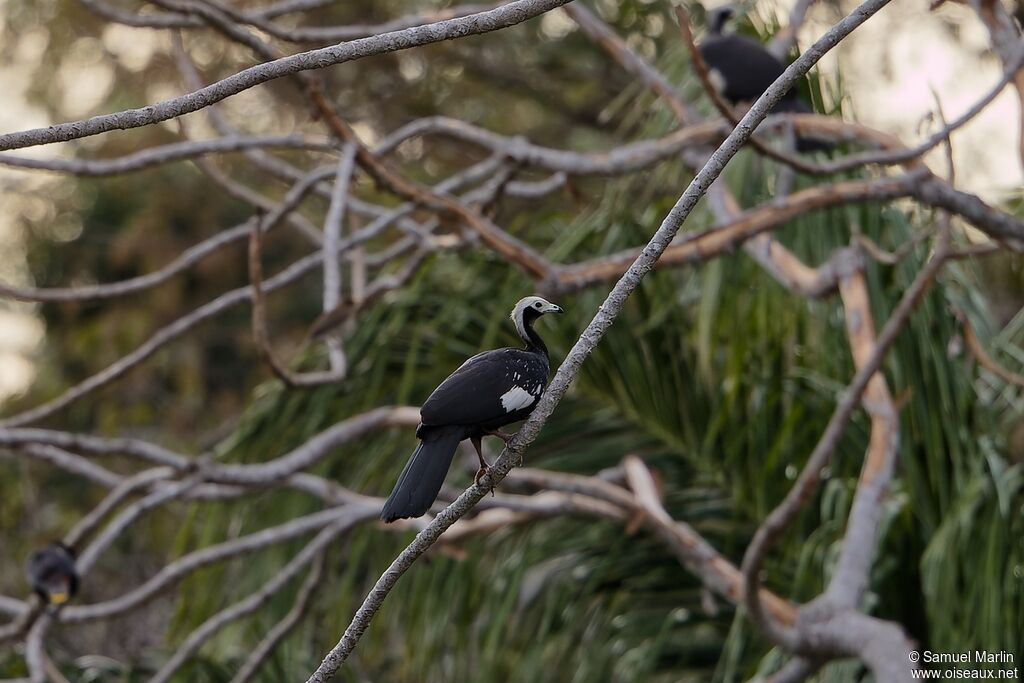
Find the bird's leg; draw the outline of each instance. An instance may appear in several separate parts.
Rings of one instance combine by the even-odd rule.
[[[510,434],[496,430],[489,430],[484,433],[487,435],[494,436],[502,439],[506,447],[508,447],[510,441],[514,438],[515,434]],[[523,466],[523,457],[521,453],[516,454],[516,466]]]
[[[488,430],[484,431],[484,435],[494,436],[500,438],[507,446],[509,442],[514,436],[513,434],[509,434],[498,430]]]
[[[480,465],[480,468],[474,478],[474,484],[479,485],[481,479],[490,472],[490,467],[487,463],[482,454],[481,436],[474,436],[469,438],[477,453]],[[493,487],[492,486],[491,491],[492,497],[494,494]]]

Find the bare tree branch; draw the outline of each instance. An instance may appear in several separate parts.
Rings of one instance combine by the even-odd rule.
[[[123,296],[156,286],[187,270],[207,256],[232,243],[246,238],[250,232],[250,224],[246,223],[224,231],[187,249],[167,265],[154,272],[114,283],[71,287],[49,288],[21,288],[0,284],[0,295],[24,301],[47,302],[76,301]],[[263,221],[261,231],[267,232],[292,213],[317,183],[333,174],[333,169],[321,168],[303,176],[288,192],[281,203],[272,208]]]
[[[868,585],[870,568],[873,564],[886,495],[892,478],[900,441],[899,410],[889,391],[884,375],[877,371],[864,390],[862,402],[871,419],[871,431],[869,445],[849,516],[848,526],[838,561],[825,596],[839,605],[856,609]],[[867,284],[863,272],[857,271],[844,277],[840,285],[848,336],[855,365],[858,369],[869,361],[876,348],[874,319],[871,310]]]
[[[189,657],[199,649],[209,637],[228,624],[256,611],[263,605],[317,556],[323,553],[331,542],[360,521],[379,514],[378,510],[364,509],[360,515],[337,521],[325,528],[276,574],[257,591],[240,601],[210,617],[192,632],[185,641],[150,680],[150,683],[166,683]]]
[[[230,683],[247,683],[255,677],[263,664],[277,646],[303,619],[309,609],[311,600],[320,588],[327,556],[326,548],[315,559],[312,567],[298,593],[292,607],[286,615],[270,629],[264,637],[251,652],[243,664],[232,678]]]
[[[344,220],[350,182],[352,177],[356,151],[356,146],[351,143],[345,146],[337,171],[334,190],[324,226],[325,240],[324,244],[323,289],[322,311],[326,313],[334,309],[340,301],[342,281],[340,263],[334,255],[338,253],[341,240],[342,226]],[[329,338],[325,341],[328,346],[331,372],[343,378],[346,373],[346,358],[338,338]]]
[[[794,82],[828,50],[886,4],[886,0],[868,0],[836,25],[789,67],[762,95],[690,184],[646,247],[614,287],[597,313],[561,365],[525,424],[499,457],[487,476],[471,487],[431,522],[385,571],[353,618],[344,635],[306,683],[322,683],[332,676],[353,650],[375,614],[398,579],[437,539],[450,526],[470,509],[510,471],[550,416],[584,361],[610,326],[632,292],[652,269],[700,198],[771,108]]]
[[[521,23],[562,5],[570,0],[515,0],[494,9],[466,16],[381,34],[348,42],[335,46],[298,54],[248,68],[190,94],[145,107],[42,128],[0,135],[0,151],[78,139],[114,130],[135,128],[156,123],[199,110],[240,92],[275,79],[312,69],[319,69],[369,56],[403,50],[428,44],[502,29]]]
[[[262,137],[247,137],[243,136],[223,137],[198,141],[185,141],[152,148],[113,159],[43,159],[5,154],[0,154],[0,165],[10,167],[86,176],[100,177],[124,174],[178,161],[191,159],[205,155],[235,152],[254,149],[278,148],[329,151],[336,148],[327,141],[315,141],[304,135],[289,135]]]
[[[907,290],[879,335],[869,358],[864,360],[839,402],[822,435],[793,487],[781,503],[771,512],[758,529],[746,550],[742,565],[745,587],[745,603],[751,620],[775,642],[794,652],[801,651],[801,641],[791,630],[785,630],[767,619],[758,595],[761,568],[766,554],[793,520],[814,492],[820,479],[822,468],[827,464],[868,384],[880,367],[889,349],[946,260],[945,251],[936,253],[921,271]]]

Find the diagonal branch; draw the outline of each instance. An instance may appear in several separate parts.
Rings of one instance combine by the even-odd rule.
[[[801,75],[805,73],[821,56],[886,4],[888,0],[868,0],[837,24],[790,66],[754,104],[737,126],[696,176],[670,211],[647,246],[613,288],[558,370],[535,409],[514,439],[505,448],[488,475],[465,491],[459,498],[436,517],[392,563],[380,578],[356,613],[342,637],[306,683],[322,683],[332,677],[354,649],[388,594],[401,576],[439,538],[442,533],[469,510],[514,467],[553,412],[586,359],[612,324],[631,294],[652,269],[699,200],[771,108]]]
[[[907,290],[879,335],[874,349],[861,366],[843,395],[819,440],[792,489],[778,506],[771,512],[758,529],[745,553],[742,565],[745,582],[745,602],[751,620],[775,642],[783,645],[792,651],[800,650],[800,642],[791,630],[782,629],[775,623],[768,620],[758,594],[761,583],[760,573],[765,556],[816,490],[822,471],[829,461],[867,386],[881,366],[886,354],[921,299],[946,261],[947,253],[944,248],[935,253]]]

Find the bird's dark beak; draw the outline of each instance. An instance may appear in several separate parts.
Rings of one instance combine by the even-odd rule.
[[[551,308],[546,312],[560,314],[564,313],[564,308],[563,310],[560,306],[553,304],[551,304]]]

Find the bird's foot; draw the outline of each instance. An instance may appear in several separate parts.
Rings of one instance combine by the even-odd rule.
[[[478,486],[483,478],[490,474],[491,468],[484,463],[477,472],[474,478],[474,484]],[[492,485],[489,490],[492,496],[494,496],[494,486]]]

